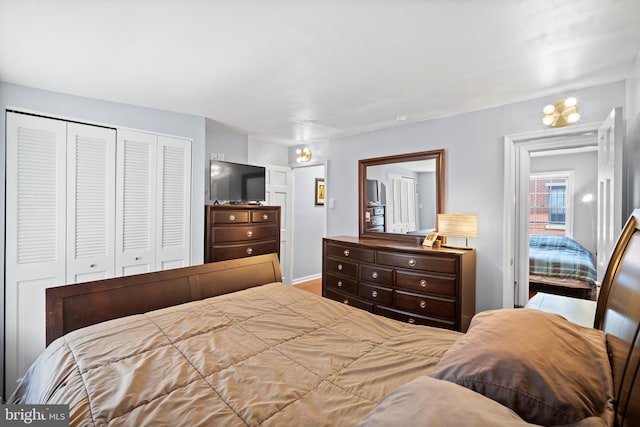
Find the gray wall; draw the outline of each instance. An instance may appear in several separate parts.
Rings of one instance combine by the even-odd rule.
[[[626,111],[624,115],[626,118],[626,133],[624,155],[624,163],[625,167],[623,172],[626,185],[626,192],[627,196],[623,202],[623,211],[627,218],[635,208],[640,208],[640,96],[640,50],[633,66],[626,81]]]
[[[261,142],[257,142],[249,140],[248,147],[248,163],[258,165],[283,166],[288,166],[288,147],[284,145]]]
[[[436,196],[436,177],[435,172],[423,172],[418,174],[419,198],[419,216],[421,229],[435,229],[436,221],[436,210],[435,206]]]
[[[451,117],[432,120],[329,141],[325,152],[329,160],[327,178],[327,197],[335,199],[335,209],[327,209],[327,235],[358,235],[358,210],[357,171],[358,159],[445,148],[446,152],[446,212],[477,213],[479,221],[479,237],[469,242],[477,248],[476,311],[502,307],[503,251],[503,194],[504,136],[545,129],[541,121],[542,107],[572,94],[578,98],[582,123],[603,122],[613,107],[625,105],[625,83],[621,82],[582,89]]]
[[[574,206],[573,217],[573,239],[590,251],[595,254],[596,242],[596,202],[584,203],[581,199],[586,194],[597,195],[597,152],[584,153],[531,158],[531,173],[542,172],[567,171],[572,170],[574,174],[573,201]]]
[[[313,166],[297,167],[293,169],[293,230],[293,264],[292,283],[295,284],[305,280],[320,277],[322,269],[322,240],[324,236],[325,214],[325,206],[315,205],[315,178],[325,178],[325,166],[322,164]]]

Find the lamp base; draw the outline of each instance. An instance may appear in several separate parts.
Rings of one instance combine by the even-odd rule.
[[[460,245],[448,244],[442,244],[441,247],[445,248],[463,250],[473,250],[474,248],[472,247]]]

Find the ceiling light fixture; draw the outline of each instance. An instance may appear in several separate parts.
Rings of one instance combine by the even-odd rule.
[[[296,162],[300,163],[301,162],[308,162],[311,160],[312,154],[310,148],[304,147],[306,148],[300,149],[299,147],[296,151],[297,156]]]
[[[543,109],[543,115],[542,122],[546,125],[552,127],[563,127],[578,122],[580,118],[577,105],[577,101],[575,97],[570,97],[555,103],[546,105]]]

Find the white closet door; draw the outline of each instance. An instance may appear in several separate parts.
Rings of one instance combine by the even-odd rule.
[[[136,274],[158,270],[155,258],[156,238],[156,180],[157,136],[147,133],[124,130],[118,130],[117,141],[116,218],[116,276]]]
[[[158,269],[163,270],[190,265],[190,209],[191,199],[190,195],[191,161],[191,142],[187,140],[158,136],[157,182],[158,188],[157,194],[156,259]]]
[[[115,130],[101,127],[72,123],[67,124],[67,185],[68,189],[67,206],[67,283],[76,283],[113,277],[115,264],[114,244],[115,234]]]
[[[66,123],[63,121],[7,112],[6,133],[6,217],[5,338],[5,380],[7,396],[15,389],[16,382],[45,347],[45,288],[65,284],[65,213],[66,179],[65,167]]]

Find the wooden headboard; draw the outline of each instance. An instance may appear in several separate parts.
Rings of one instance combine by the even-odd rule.
[[[50,288],[46,288],[46,346],[62,335],[77,329],[109,320],[211,297],[282,280],[279,262],[276,253],[155,272]]]
[[[616,416],[615,425],[619,427],[639,425],[640,421],[640,209],[636,209],[627,222],[617,242],[606,271],[597,304],[594,327],[605,331],[614,382],[614,395],[616,399]]]

